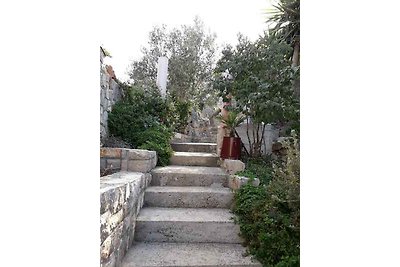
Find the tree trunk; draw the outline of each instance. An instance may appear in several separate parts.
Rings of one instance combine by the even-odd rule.
[[[292,59],[292,67],[298,67],[300,64],[300,41],[298,40],[296,40],[294,45],[294,49]],[[300,79],[296,79],[294,82],[294,91],[297,97],[300,98]]]
[[[295,67],[299,66],[300,64],[300,43],[299,41],[295,41],[294,46],[293,54],[292,59],[292,66]]]

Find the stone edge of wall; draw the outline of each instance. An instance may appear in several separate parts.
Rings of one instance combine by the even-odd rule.
[[[253,180],[247,177],[235,175],[236,172],[242,171],[245,169],[245,165],[242,161],[238,160],[234,160],[224,159],[226,160],[222,160],[220,165],[225,171],[229,176],[228,177],[228,187],[233,190],[237,190],[239,189],[246,184],[250,182],[252,182],[253,186],[259,186],[260,182],[258,178],[253,179]]]
[[[157,163],[157,155],[155,151],[144,150],[138,149],[114,148],[109,148],[102,147],[100,150],[100,168],[103,169],[107,168],[119,171],[123,171],[140,172],[147,173],[155,167]]]

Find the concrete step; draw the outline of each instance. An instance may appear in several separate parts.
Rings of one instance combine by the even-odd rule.
[[[193,152],[192,152],[174,152],[170,159],[170,165],[191,166],[200,166],[217,167],[218,165],[218,160],[219,158],[216,153]]]
[[[246,250],[242,245],[234,244],[202,243],[134,243],[134,246],[129,250],[124,258],[121,267],[153,267],[157,266],[172,267],[230,267],[259,267],[263,266],[256,260],[252,260],[250,256],[244,257]]]
[[[167,166],[165,167],[157,167],[151,171],[152,177],[151,185],[156,186],[207,186],[218,185],[227,187],[228,176],[222,168],[216,167],[187,166]]]
[[[151,186],[146,189],[144,200],[145,206],[154,207],[161,207],[194,208],[230,208],[232,204],[234,193],[228,188],[198,187],[183,187]]]
[[[217,144],[215,143],[171,143],[172,149],[177,152],[197,152],[212,153],[216,153]]]
[[[215,143],[217,142],[217,138],[215,133],[215,136],[207,137],[193,137],[192,140],[193,143]]]
[[[158,208],[148,207],[141,209],[136,221],[135,236],[135,241],[154,242],[201,243],[241,243],[242,241],[239,236],[240,230],[239,226],[233,222],[233,215],[229,209],[215,209],[193,208]]]

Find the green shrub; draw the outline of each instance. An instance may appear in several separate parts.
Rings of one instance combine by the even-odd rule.
[[[188,117],[189,119],[191,105],[190,102],[185,102],[177,100],[174,101],[175,107],[175,109],[178,116],[177,115],[177,120],[175,128],[176,131],[180,133],[185,133],[184,131],[188,124]]]
[[[270,181],[272,179],[273,171],[271,161],[267,160],[259,159],[250,159],[246,165],[246,169],[251,172],[260,180],[260,184],[263,185],[267,185]]]
[[[286,144],[287,150],[287,155],[285,160],[279,165],[273,165],[273,175],[271,181],[266,185],[255,187],[249,184],[239,189],[235,196],[235,203],[234,212],[239,216],[237,220],[240,226],[241,233],[249,247],[249,252],[254,255],[262,262],[264,266],[270,266],[291,267],[300,265],[300,190],[300,167],[299,146],[296,138],[292,144]]]
[[[263,185],[267,185],[272,178],[273,169],[272,166],[272,161],[268,159],[260,158],[249,158],[246,163],[246,167],[244,171],[241,171],[235,174],[245,176],[249,178],[257,178],[260,180],[260,184]]]
[[[127,90],[125,99],[115,104],[112,110],[109,114],[108,123],[110,134],[121,138],[135,147],[136,147],[142,144],[138,140],[138,136],[145,130],[156,125],[167,121],[168,107],[164,100],[160,96],[157,92],[145,91],[140,88],[130,87],[130,90]]]
[[[138,142],[142,144],[138,147],[141,149],[153,150],[157,152],[158,162],[157,160],[157,165],[161,166],[165,166],[169,164],[169,161],[173,151],[170,144],[170,139],[172,136],[172,131],[163,125],[158,125],[150,128],[146,130],[138,137]]]
[[[158,161],[157,165],[167,165],[170,157],[172,153],[172,149],[169,142],[172,136],[172,132],[169,127],[174,123],[170,118],[171,108],[168,102],[162,99],[157,91],[150,90],[146,90],[136,87],[125,87],[125,96],[123,100],[115,104],[112,111],[109,113],[108,124],[110,134],[121,139],[136,148],[137,148],[157,151]]]

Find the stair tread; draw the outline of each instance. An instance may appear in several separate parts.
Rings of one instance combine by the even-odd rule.
[[[186,157],[217,157],[219,156],[215,153],[196,152],[176,152],[176,150],[173,154],[173,156]]]
[[[220,187],[215,187],[195,186],[149,186],[146,190],[146,192],[160,192],[173,193],[177,192],[198,193],[221,193],[232,194],[232,192],[230,188]]]
[[[231,213],[229,209],[215,208],[173,208],[151,207],[145,207],[141,209],[137,219],[138,222],[143,221],[169,221],[192,222],[233,222],[232,218],[235,215]]]
[[[171,166],[160,167],[156,167],[156,168],[152,170],[152,172],[157,173],[170,173],[189,174],[201,174],[222,175],[227,175],[223,169],[219,167],[194,166],[187,166],[173,165],[169,165]]]
[[[187,142],[176,143],[178,142],[174,142],[170,144],[184,145],[188,145],[201,146],[215,146],[218,144],[214,143],[201,142],[197,143]]]
[[[261,264],[249,257],[244,257],[243,255],[247,249],[239,244],[202,243],[172,243],[140,242],[135,244],[127,253],[122,263],[122,267],[135,267],[140,266],[144,267],[157,266],[199,266],[209,267],[214,266],[261,266]]]

